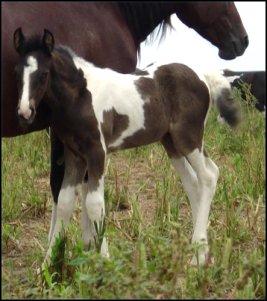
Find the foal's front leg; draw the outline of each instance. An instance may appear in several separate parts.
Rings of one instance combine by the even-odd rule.
[[[84,202],[82,210],[86,210],[87,215],[88,219],[86,224],[85,219],[86,221],[85,211],[83,214],[83,219],[82,223],[83,229],[83,238],[85,246],[90,244],[98,248],[101,254],[107,257],[109,257],[108,247],[106,239],[104,236],[105,229],[102,227],[105,227],[105,215],[104,192],[104,175],[105,153],[101,144],[99,142],[95,147],[91,149],[88,155],[88,182],[87,187],[83,185]]]
[[[65,170],[63,182],[59,194],[58,199],[58,203],[54,210],[56,210],[54,218],[55,220],[53,227],[51,226],[50,232],[49,237],[50,235],[49,247],[46,256],[45,261],[49,264],[53,246],[56,239],[64,228],[68,226],[71,215],[74,209],[76,194],[76,189],[78,184],[81,183],[84,173],[84,167],[82,163],[67,149],[65,149],[64,162],[65,160]]]
[[[52,202],[52,212],[48,241],[50,243],[52,236],[53,231],[54,233],[54,228],[56,221],[57,206],[59,194],[63,182],[65,165],[64,162],[64,146],[63,144],[56,135],[53,129],[51,127],[50,130],[51,153],[50,179],[50,183],[52,194],[53,199]]]

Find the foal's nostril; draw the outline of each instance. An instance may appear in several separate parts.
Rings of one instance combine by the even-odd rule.
[[[32,108],[31,106],[30,111],[31,109],[31,114],[30,118],[33,119],[34,119],[36,112],[35,108]]]
[[[34,114],[35,110],[34,108],[30,106],[31,116]]]
[[[26,109],[22,110],[21,108],[17,108],[17,109],[16,113],[19,120],[21,122],[24,124],[25,123],[32,123],[32,122],[34,119],[36,112],[34,108],[33,107],[29,107],[29,108],[25,110]]]

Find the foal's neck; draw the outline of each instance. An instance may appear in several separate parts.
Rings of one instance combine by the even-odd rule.
[[[53,54],[53,62],[50,73],[51,77],[50,83],[47,92],[47,101],[50,107],[55,109],[59,109],[65,105],[73,103],[86,88],[86,81],[84,78],[82,70],[75,67],[73,60],[70,54],[62,52],[62,49],[61,49]]]

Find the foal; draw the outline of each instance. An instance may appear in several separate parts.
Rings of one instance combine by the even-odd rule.
[[[105,214],[104,199],[104,167],[106,155],[110,152],[160,141],[180,176],[191,205],[194,229],[192,241],[201,245],[198,252],[198,260],[202,265],[208,256],[207,227],[210,205],[215,192],[219,172],[217,167],[204,151],[203,144],[204,127],[212,99],[216,103],[222,116],[233,126],[237,121],[237,108],[232,97],[229,83],[222,77],[208,76],[201,78],[191,69],[181,64],[170,64],[161,66],[152,74],[146,75],[120,74],[109,69],[101,69],[79,57],[68,48],[62,46],[54,47],[54,37],[48,30],[44,30],[43,37],[26,39],[19,27],[14,34],[14,46],[20,57],[16,70],[18,77],[19,101],[17,112],[21,123],[27,125],[34,121],[38,105],[43,101],[51,110],[51,126],[64,144],[65,173],[57,204],[53,205],[52,217],[49,238],[49,247],[46,257],[48,262],[55,239],[60,233],[62,225],[67,226],[74,208],[75,192],[78,185],[82,184],[83,195],[82,206],[82,229],[84,245],[93,244],[96,233],[95,224],[99,229],[102,225]],[[108,256],[108,249],[105,237],[101,246],[101,253]],[[85,181],[85,175],[88,170],[88,181]],[[192,262],[196,263],[197,257]]]

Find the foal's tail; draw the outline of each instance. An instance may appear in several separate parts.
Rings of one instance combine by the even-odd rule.
[[[241,119],[241,110],[239,105],[232,92],[230,84],[224,76],[217,72],[211,72],[206,74],[205,73],[205,78],[208,84],[210,91],[210,95],[212,100],[215,104],[219,111],[220,115],[218,118],[221,121],[226,121],[232,128],[238,125]]]

